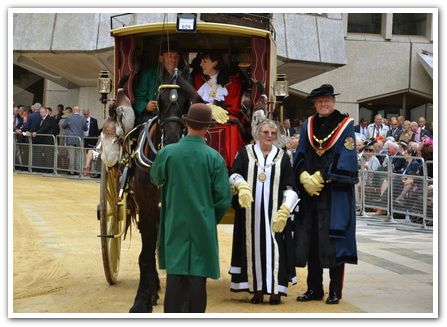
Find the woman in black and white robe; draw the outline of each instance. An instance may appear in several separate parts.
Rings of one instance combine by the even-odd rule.
[[[278,129],[276,123],[270,120],[264,120],[257,127],[256,135],[258,139],[256,143],[248,145],[240,150],[235,158],[230,174],[230,181],[234,191],[239,193],[233,198],[233,205],[236,211],[234,226],[232,254],[230,273],[231,277],[231,291],[238,292],[245,291],[255,294],[250,303],[262,303],[264,294],[270,294],[270,304],[280,304],[280,296],[287,296],[289,282],[296,283],[292,241],[292,222],[287,218],[299,201],[289,156],[282,150],[273,145],[278,133]],[[284,210],[280,208],[287,208],[284,218],[284,225],[281,232],[274,232],[272,228],[272,222],[277,213]],[[243,198],[248,191],[248,201]]]

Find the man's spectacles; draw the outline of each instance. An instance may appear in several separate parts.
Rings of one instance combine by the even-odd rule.
[[[275,136],[277,135],[277,132],[271,132],[265,131],[261,131],[261,133],[262,133],[266,136],[270,135]]]
[[[372,149],[366,149],[363,151],[368,152],[374,152],[374,150]]]

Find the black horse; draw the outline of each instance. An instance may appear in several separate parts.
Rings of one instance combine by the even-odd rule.
[[[178,142],[185,133],[185,125],[181,115],[186,114],[191,104],[199,100],[196,90],[188,82],[188,70],[184,68],[184,73],[175,70],[170,74],[165,70],[163,80],[165,84],[161,85],[158,100],[159,115],[143,124],[138,140],[135,158],[132,163],[130,183],[139,209],[138,216],[138,228],[141,234],[142,248],[139,256],[140,282],[133,306],[130,310],[131,313],[152,313],[152,306],[157,304],[160,285],[156,264],[156,250],[159,220],[159,192],[157,186],[151,183],[150,176],[150,167],[156,156],[159,149],[169,144]]]

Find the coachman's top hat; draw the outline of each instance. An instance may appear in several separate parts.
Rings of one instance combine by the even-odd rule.
[[[161,43],[161,48],[160,53],[163,54],[167,52],[180,52],[180,48],[178,43],[176,41],[172,41],[168,42],[167,41],[163,41],[162,45]]]
[[[188,111],[188,114],[182,116],[183,120],[190,122],[193,122],[202,124],[206,125],[208,124],[212,124],[216,123],[216,121],[212,119],[212,112],[211,108],[207,105],[202,103],[196,103],[191,106]]]
[[[307,97],[307,99],[312,100],[318,97],[327,96],[335,96],[340,94],[334,94],[334,89],[332,85],[328,84],[324,84],[319,87],[319,88],[312,90],[310,94]]]

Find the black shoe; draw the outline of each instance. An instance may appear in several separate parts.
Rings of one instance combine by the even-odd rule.
[[[326,301],[326,304],[338,304],[340,299],[340,298],[336,292],[331,292]]]
[[[258,304],[263,302],[263,295],[260,297],[259,298],[256,294],[250,301],[250,303],[254,304]]]
[[[276,298],[272,296],[270,297],[269,304],[272,305],[277,305],[281,303],[281,298],[278,294],[278,297]]]
[[[298,301],[305,302],[313,300],[315,300],[317,301],[322,299],[324,295],[320,295],[316,293],[316,292],[312,290],[308,290],[307,292],[300,296],[298,296],[296,300]]]

